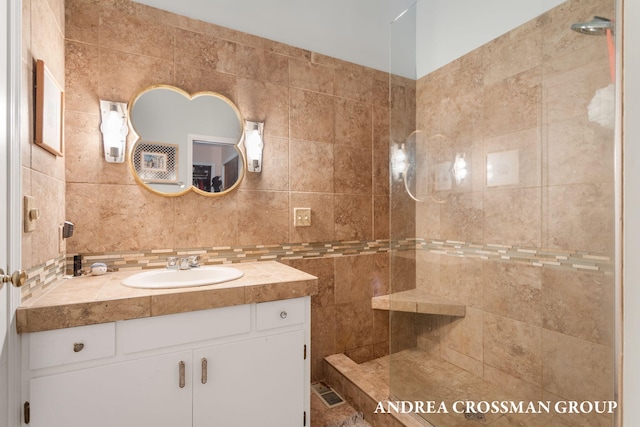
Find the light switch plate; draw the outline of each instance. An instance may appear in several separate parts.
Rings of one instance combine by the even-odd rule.
[[[312,225],[311,224],[311,208],[294,208],[294,227],[308,226]]]
[[[23,203],[23,214],[24,232],[30,232],[35,231],[36,227],[36,222],[39,216],[39,212],[35,205],[35,198],[31,196],[24,196]]]

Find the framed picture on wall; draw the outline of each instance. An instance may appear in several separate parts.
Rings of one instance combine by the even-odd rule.
[[[36,60],[36,67],[35,110],[35,144],[58,156],[63,156],[63,150],[64,130],[63,126],[64,114],[64,92],[42,60]]]

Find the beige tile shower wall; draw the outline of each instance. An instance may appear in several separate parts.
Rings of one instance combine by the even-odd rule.
[[[130,2],[68,0],[66,10],[67,112],[68,155],[66,161],[67,217],[76,223],[76,235],[69,242],[69,253],[113,252],[143,249],[268,244],[388,238],[388,203],[389,77],[385,73]],[[264,166],[262,174],[249,174],[236,192],[217,200],[192,194],[176,198],[161,198],[135,184],[127,165],[107,164],[103,159],[99,129],[100,121],[98,103],[99,98],[125,102],[144,87],[159,83],[173,84],[191,92],[204,90],[217,91],[235,102],[245,118],[265,122]],[[293,207],[312,207],[312,227],[293,228]]]
[[[41,267],[53,260],[61,261],[64,251],[60,251],[58,237],[58,227],[65,221],[65,159],[54,155],[34,144],[34,122],[35,118],[34,95],[35,60],[43,60],[57,82],[64,88],[65,84],[64,35],[64,0],[22,0],[22,73],[21,106],[22,188],[23,195],[35,197],[35,206],[40,210],[40,217],[36,224],[36,230],[22,235],[22,268],[26,270]],[[57,262],[58,266],[55,270],[59,276],[64,272],[63,262]]]
[[[614,17],[613,1],[570,1],[417,81],[417,127],[428,133],[437,162],[452,158],[456,152],[465,152],[471,176],[465,184],[434,194],[446,203],[425,202],[416,204],[416,228],[418,237],[561,251],[584,252],[612,257],[614,245],[613,226],[613,131],[589,120],[587,109],[597,90],[610,84],[606,38],[580,35],[568,29],[573,22],[590,19],[593,15]],[[572,271],[497,261],[453,257],[417,250],[417,286],[468,305],[465,319],[426,317],[416,324],[423,331],[418,340],[419,346],[498,385],[524,399],[613,400],[613,362],[614,282],[612,274]],[[518,149],[517,183],[499,186],[487,185],[487,154]],[[610,425],[612,420],[595,418],[584,420],[584,425]]]

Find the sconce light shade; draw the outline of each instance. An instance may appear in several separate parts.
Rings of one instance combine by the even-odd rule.
[[[126,137],[129,131],[128,127],[126,114],[128,105],[124,103],[100,100],[101,118],[101,123],[100,128],[103,138],[105,161],[113,163],[123,163],[125,157]]]
[[[264,122],[258,122],[246,121],[245,127],[246,137],[245,144],[246,148],[248,171],[251,172],[261,172],[263,146],[264,148],[263,136]]]
[[[408,167],[408,162],[404,144],[392,145],[391,160],[391,167],[394,181],[398,181],[403,179],[405,173]]]

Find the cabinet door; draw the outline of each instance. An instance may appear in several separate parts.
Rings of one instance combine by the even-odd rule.
[[[192,423],[192,415],[191,352],[187,351],[148,358],[32,379],[30,385],[31,425],[35,427],[50,427],[54,426],[75,427],[139,427],[143,426],[164,427],[190,427]],[[180,388],[180,362],[184,362],[185,370],[185,386]]]
[[[304,361],[303,354],[304,336],[303,331],[296,331],[240,342],[212,347],[194,352],[194,427],[246,427],[251,426],[274,427],[301,427],[303,422],[304,398]],[[206,383],[202,384],[202,359],[206,359],[207,369]]]

